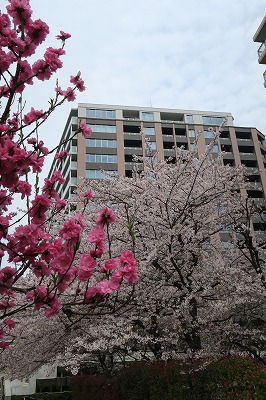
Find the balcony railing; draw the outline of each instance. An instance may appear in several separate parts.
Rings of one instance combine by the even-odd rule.
[[[261,63],[265,63],[264,57],[265,59],[266,57],[266,41],[262,43],[258,50],[258,62]]]

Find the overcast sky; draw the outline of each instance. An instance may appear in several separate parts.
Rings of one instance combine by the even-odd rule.
[[[54,37],[61,29],[73,36],[67,41],[66,48],[67,53],[64,57],[64,69],[60,70],[58,77],[62,88],[68,87],[68,77],[80,70],[85,81],[87,90],[79,95],[76,102],[67,104],[47,121],[46,128],[42,128],[43,138],[49,146],[59,141],[70,109],[77,106],[78,102],[85,102],[186,109],[190,109],[231,112],[235,119],[235,125],[256,127],[266,135],[266,90],[263,85],[263,73],[266,67],[257,63],[257,51],[259,44],[253,42],[253,36],[266,12],[265,0],[141,0],[45,0],[30,0],[35,19],[40,18],[48,24],[51,32],[45,46],[58,45]],[[55,79],[49,84],[45,83],[32,90],[32,102],[44,109],[47,99],[52,96]]]

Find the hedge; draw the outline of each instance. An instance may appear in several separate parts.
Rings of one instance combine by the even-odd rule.
[[[73,393],[73,400],[186,400],[223,400],[227,399],[244,400],[266,400],[266,368],[251,358],[245,357],[238,357],[226,356],[212,361],[204,359],[193,364],[182,363],[177,361],[166,363],[161,362],[147,363],[135,363],[111,377],[104,375],[86,375],[74,377],[72,385]]]

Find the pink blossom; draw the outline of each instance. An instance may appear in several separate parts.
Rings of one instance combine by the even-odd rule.
[[[29,4],[29,0],[9,0],[10,4],[10,5],[6,7],[7,10],[10,16],[12,17],[15,24],[20,25],[22,21],[25,23],[30,19],[32,12],[32,11]]]
[[[70,82],[76,86],[76,87],[80,92],[85,91],[84,81],[80,78],[81,74],[80,71],[79,71],[76,76],[70,76]]]
[[[52,74],[52,72],[49,67],[49,65],[45,60],[39,59],[32,65],[32,70],[33,74],[37,77],[37,79],[44,81],[45,80],[49,80]]]
[[[97,215],[96,224],[103,227],[106,225],[108,226],[110,224],[114,223],[116,219],[116,216],[114,212],[111,208],[102,208]]]
[[[99,227],[97,227],[92,229],[88,235],[88,239],[90,243],[94,243],[99,246],[101,246],[105,238],[105,234],[104,230]]]
[[[84,193],[83,193],[80,195],[83,199],[88,200],[92,199],[93,195],[91,190],[88,190]]]
[[[19,125],[18,117],[17,113],[13,113],[13,114],[12,118],[8,118],[8,120],[7,121],[10,127],[10,129],[16,131],[18,129]]]
[[[11,319],[6,319],[2,321],[4,322],[3,323],[9,327],[9,329],[13,329],[16,325],[15,321]]]
[[[8,246],[13,249],[18,253],[22,252],[23,253],[39,252],[41,253],[47,249],[47,241],[51,236],[47,233],[37,225],[33,224],[25,225],[25,226],[21,225],[16,228],[14,233],[12,236],[8,236]],[[11,251],[10,258],[13,259],[14,255]]]
[[[60,230],[59,233],[62,238],[67,241],[72,240],[77,240],[81,232],[84,228],[84,223],[83,216],[80,214],[76,214],[73,218],[69,220],[64,222],[63,226]]]
[[[60,95],[63,96],[64,94],[64,92],[60,86],[56,86],[55,88],[55,92]]]
[[[58,275],[57,288],[59,292],[60,293],[61,293],[65,292],[68,287],[69,287],[70,283],[73,279],[76,274],[76,268],[75,268],[71,265],[65,273],[63,273],[59,272]]]
[[[71,75],[70,78],[70,83],[74,84],[75,86],[80,79],[81,74],[80,70],[75,76]]]
[[[8,207],[12,202],[13,198],[12,197],[8,195],[6,190],[0,190],[0,207],[3,211],[7,211]]]
[[[79,91],[80,92],[82,92],[86,90],[86,88],[83,80],[81,79],[77,82],[76,87]]]
[[[2,238],[6,236],[8,232],[9,222],[9,221],[8,217],[0,216],[0,238]]]
[[[32,169],[33,173],[40,172],[41,172],[43,165],[44,161],[44,157],[41,156],[35,152],[29,152],[28,155],[28,165],[32,167]]]
[[[65,32],[61,30],[59,35],[58,35],[55,37],[59,40],[63,40],[61,41],[66,42],[64,41],[72,36],[68,33],[65,33]]]
[[[8,70],[8,69],[10,66],[14,61],[14,55],[10,52],[7,53],[0,49],[0,69],[1,73],[3,73]]]
[[[96,286],[92,286],[88,288],[85,293],[85,301],[88,303],[90,303],[94,301],[94,297],[95,297],[99,294],[99,290]],[[101,295],[100,297],[102,297]]]
[[[36,110],[32,107],[31,106],[31,111],[29,113],[25,114],[23,118],[23,122],[27,125],[28,125],[33,122],[39,119],[40,118],[44,118],[44,115],[43,110]]]
[[[96,266],[96,260],[88,253],[83,253],[79,259],[79,264],[81,268],[93,270]]]
[[[104,297],[107,293],[108,294],[112,293],[114,289],[113,288],[112,283],[106,279],[103,280],[97,284],[97,288],[98,288],[100,295],[101,293]]]
[[[57,239],[56,239],[51,243],[47,246],[48,255],[48,259],[46,255],[42,258],[50,262],[50,266],[54,272],[57,272],[61,274],[65,274],[66,272],[70,267],[73,260],[73,256],[74,252],[72,246],[66,246],[69,244],[64,242],[63,241],[61,238]]]
[[[130,284],[134,284],[138,279],[137,270],[135,266],[131,265],[127,265],[127,266],[121,269],[121,272],[123,276],[124,281],[128,282]]]
[[[0,300],[0,310],[4,310],[14,307],[16,305],[14,300]]]
[[[41,20],[40,19],[33,21],[29,21],[29,22],[26,26],[26,32],[29,37],[34,44],[37,45],[41,44],[45,39],[49,32],[49,28],[47,24]]]
[[[47,317],[51,317],[59,313],[59,312],[62,308],[62,304],[59,301],[57,296],[56,296],[53,301],[49,302],[49,307],[45,312],[45,316]]]
[[[125,250],[121,253],[120,257],[120,261],[121,265],[128,264],[135,266],[136,266],[137,262],[132,252],[128,250]]]
[[[118,271],[113,273],[110,280],[110,284],[113,289],[114,290],[118,290],[121,286],[123,278],[121,271]]]
[[[56,211],[60,211],[66,207],[67,203],[67,201],[59,199],[57,199],[55,203],[56,209]]]
[[[94,258],[89,254],[82,254],[79,260],[79,263],[80,267],[78,271],[78,277],[80,281],[87,281],[92,275],[93,271],[95,268],[97,264],[95,258]]]
[[[41,140],[40,140],[37,147],[41,152],[43,155],[47,155],[49,154],[49,150],[44,146],[44,142]],[[43,117],[41,117],[45,119],[47,117],[45,116]]]
[[[32,264],[32,270],[35,276],[38,277],[50,276],[51,272],[46,263],[42,261],[34,261]]]
[[[25,44],[25,46],[23,50],[22,50],[24,58],[25,57],[29,57],[35,54],[37,46],[32,39],[28,36],[26,36],[24,40]]]
[[[105,272],[116,269],[118,266],[118,261],[119,260],[113,258],[109,259],[101,266],[100,271],[101,272]]]
[[[27,83],[28,84],[33,84],[32,75],[33,75],[31,66],[30,65],[27,60],[19,60],[18,63],[20,67],[18,79],[18,82],[21,84]]]
[[[85,138],[91,135],[92,129],[84,123],[81,123],[79,126],[79,128],[77,132],[81,132],[82,134]]]
[[[34,146],[37,142],[37,139],[33,137],[28,139],[27,140],[28,144],[33,144]]]
[[[3,341],[1,341],[0,344],[0,348],[5,349],[6,349],[10,346],[9,345],[7,342]]]
[[[95,249],[91,249],[90,251],[90,255],[95,258],[101,258],[103,254],[106,249],[105,244],[104,246],[104,242],[100,242],[99,245],[97,245]]]
[[[61,163],[64,157],[65,158],[68,154],[69,156],[69,152],[66,150],[64,150],[60,152],[55,154],[55,159],[59,161]]]
[[[63,92],[64,97],[68,100],[66,101],[69,101],[70,102],[75,100],[76,96],[75,92],[74,92],[73,88],[69,87],[64,91]]]
[[[17,185],[16,186],[17,191],[21,193],[21,199],[24,199],[26,195],[27,196],[30,196],[31,192],[31,186],[28,182],[24,181],[18,181]]]
[[[65,54],[64,50],[60,49],[56,49],[51,47],[48,47],[44,55],[44,58],[46,62],[49,66],[50,70],[53,72],[57,71],[57,69],[61,68],[63,65],[62,61],[59,58],[59,56]]]
[[[45,194],[50,197],[52,197],[56,199],[60,198],[59,197],[55,189],[54,188],[56,182],[60,182],[62,185],[65,181],[65,180],[62,176],[61,172],[59,171],[54,171],[52,178],[45,178],[44,181],[45,183],[42,189],[43,194]]]
[[[16,269],[8,266],[3,268],[0,271],[0,281],[5,283],[8,285],[12,285],[15,276],[17,272]]]
[[[35,224],[41,224],[45,221],[46,217],[46,215],[45,215],[49,208],[51,204],[51,200],[46,195],[42,194],[35,197],[36,198],[32,200],[32,207],[29,212],[29,215],[32,219],[32,223]]]
[[[0,97],[8,97],[10,93],[10,88],[8,86],[4,85],[2,86],[0,86]]]
[[[74,88],[70,87],[69,87],[65,90],[61,90],[63,89],[59,86],[56,86],[55,90],[59,95],[64,96],[66,100],[70,102],[70,101],[74,101],[76,97],[76,95],[74,91]]]
[[[8,124],[0,124],[0,131],[1,133],[8,132],[10,128]]]

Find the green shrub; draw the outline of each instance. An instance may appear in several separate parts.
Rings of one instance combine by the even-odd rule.
[[[215,360],[201,360],[191,364],[178,361],[166,363],[161,362],[145,363],[134,363],[124,370],[117,372],[115,377],[100,375],[93,375],[76,377],[73,381],[73,400],[180,400],[253,400],[266,400],[266,368],[250,358],[225,356]]]
[[[98,375],[81,375],[74,378],[72,382],[73,400],[116,400],[117,398],[115,392],[116,389],[115,378],[107,375],[96,374]]]

